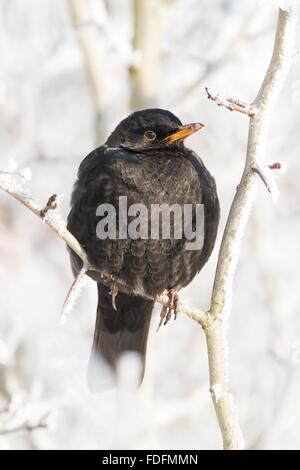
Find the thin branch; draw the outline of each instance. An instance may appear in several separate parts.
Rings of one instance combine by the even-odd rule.
[[[34,424],[30,424],[29,422],[26,422],[14,427],[0,429],[0,436],[17,433],[18,432],[31,432],[38,429],[44,429],[48,428],[48,424],[47,424],[46,420],[49,414],[48,413],[40,419],[38,423]]]
[[[270,194],[272,193],[271,186],[268,180],[268,179],[260,166],[257,165],[252,167],[252,171],[258,175],[262,181],[265,186],[267,190]]]
[[[108,105],[109,95],[105,78],[105,70],[103,64],[105,63],[104,56],[104,43],[102,39],[99,35],[98,29],[94,27],[94,23],[90,21],[91,17],[90,8],[90,3],[86,0],[69,0],[69,6],[73,21],[74,27],[78,28],[78,25],[85,25],[85,27],[77,29],[79,40],[91,86],[93,91],[96,110],[96,120],[95,124],[96,132],[96,144],[104,142],[106,136],[105,121]]]
[[[136,110],[148,107],[156,106],[158,85],[157,86],[159,64],[161,52],[161,17],[160,13],[161,7],[159,0],[134,0],[133,5],[133,38],[132,43],[134,59],[129,68],[129,76],[131,91],[131,109]]]
[[[196,308],[183,305],[179,302],[178,309],[178,313],[179,313],[186,316],[200,324],[203,328],[206,326],[208,319],[208,313],[204,311],[202,311]],[[155,300],[160,304],[166,306],[170,305],[169,304],[169,298],[165,295],[160,295],[162,296],[157,296]]]
[[[83,265],[82,269],[80,270],[78,274],[75,278],[68,292],[65,300],[63,305],[61,317],[61,323],[65,323],[66,319],[66,317],[71,311],[75,303],[78,296],[80,295],[81,289],[83,286],[83,282],[88,270],[87,266]]]
[[[40,216],[43,220],[46,214],[49,210],[55,210],[58,206],[58,199],[57,194],[53,194],[48,200],[44,208],[41,210],[40,215]]]
[[[273,177],[272,172],[269,170],[278,170],[282,171],[283,167],[282,162],[275,162],[275,163],[267,165],[261,166],[257,164],[252,167],[252,171],[258,175],[265,186],[267,190],[271,195],[274,202],[278,201],[279,194],[279,190],[275,180]]]
[[[205,91],[208,99],[212,100],[212,101],[216,102],[217,105],[220,106],[224,107],[231,111],[236,111],[247,115],[250,117],[255,115],[255,110],[252,106],[237,99],[228,97],[229,98],[224,98],[222,97],[218,94],[210,92],[207,87],[205,87]]]
[[[0,189],[6,192],[12,196],[45,222],[60,238],[64,240],[67,245],[82,259],[86,266],[91,266],[88,260],[87,256],[85,252],[75,237],[66,229],[66,225],[64,221],[58,216],[54,214],[50,217],[48,214],[43,217],[42,215],[45,208],[32,199],[32,197],[15,189],[13,186],[6,182],[0,181]]]
[[[295,3],[288,11],[279,10],[278,20],[273,55],[263,83],[253,104],[256,111],[250,118],[247,153],[244,171],[230,210],[220,249],[215,277],[209,314],[211,322],[205,329],[209,362],[210,380],[210,389],[218,388],[218,399],[213,392],[212,397],[223,439],[223,449],[240,449],[244,447],[244,440],[238,424],[235,408],[228,387],[226,339],[224,321],[230,310],[234,275],[238,261],[241,241],[255,197],[254,189],[256,180],[254,176],[253,167],[262,167],[262,162],[265,155],[265,148],[272,107],[276,100],[290,66],[295,48],[295,35],[298,18],[298,8]]]

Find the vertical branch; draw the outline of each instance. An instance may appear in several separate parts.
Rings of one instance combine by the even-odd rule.
[[[105,61],[105,54],[103,48],[103,42],[99,36],[99,32],[93,19],[90,17],[89,4],[88,0],[69,0],[70,11],[73,18],[74,25],[78,30],[79,40],[86,64],[86,69],[89,77],[93,92],[96,111],[96,120],[95,124],[96,136],[96,144],[102,143],[105,139],[107,133],[105,127],[105,115],[108,104],[107,101],[108,97],[107,88],[104,78],[104,70],[103,65]]]
[[[156,103],[158,74],[160,59],[161,27],[160,8],[159,0],[134,0],[133,5],[133,41],[134,57],[133,62],[129,68],[129,75],[131,90],[131,109],[135,110],[148,107],[153,107]]]
[[[228,314],[231,306],[231,297],[234,274],[238,261],[241,241],[255,197],[254,188],[255,190],[256,175],[252,167],[258,167],[263,161],[272,108],[277,98],[291,62],[294,51],[296,27],[298,19],[298,8],[295,1],[288,11],[279,10],[276,34],[272,59],[259,92],[252,106],[254,112],[250,117],[247,153],[244,171],[230,210],[221,245],[219,254],[207,324],[204,329],[206,335],[210,375],[210,390],[222,434],[224,449],[243,449],[243,439],[238,424],[232,398],[229,393],[228,385],[225,328],[226,314]]]
[[[231,207],[221,245],[212,296],[212,313],[217,314],[222,312],[225,306],[230,304],[233,275],[237,264],[241,239],[247,222],[254,199],[253,194],[254,185],[256,178],[252,168],[256,165],[261,165],[264,155],[272,108],[277,98],[291,62],[294,51],[296,26],[298,17],[295,7],[287,11],[279,10],[277,28],[273,55],[261,88],[252,106],[256,111],[250,119],[246,161],[242,178]]]
[[[228,389],[227,365],[226,361],[227,357],[226,343],[225,338],[224,323],[218,319],[217,321],[213,321],[209,320],[207,328],[204,328],[206,340],[208,355],[209,372],[210,386],[209,390],[212,398],[222,437],[224,450],[242,450],[245,444],[242,432],[239,427],[237,414],[234,405],[233,398]]]

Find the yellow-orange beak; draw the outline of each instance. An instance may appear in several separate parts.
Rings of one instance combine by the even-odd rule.
[[[196,132],[204,127],[204,124],[200,123],[190,123],[192,124],[183,125],[178,128],[175,132],[171,134],[166,138],[164,140],[165,143],[172,143],[178,140],[182,140]]]

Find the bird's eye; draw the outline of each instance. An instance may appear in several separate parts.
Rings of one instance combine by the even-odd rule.
[[[156,133],[153,131],[149,130],[144,133],[144,138],[148,141],[152,141],[156,139]]]

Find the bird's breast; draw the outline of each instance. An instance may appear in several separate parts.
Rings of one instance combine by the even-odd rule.
[[[201,198],[201,190],[199,178],[197,172],[191,162],[182,154],[170,154],[155,156],[139,154],[133,157],[119,161],[113,162],[112,167],[118,177],[128,188],[145,195],[155,203],[172,203],[176,202],[181,203],[196,202],[200,202]]]

